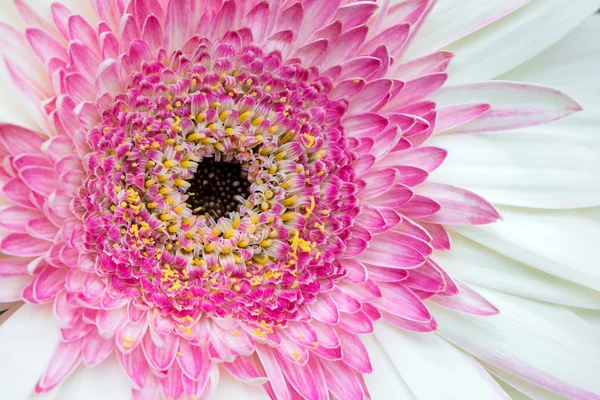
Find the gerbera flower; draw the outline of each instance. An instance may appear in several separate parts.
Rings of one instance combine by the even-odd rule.
[[[21,0],[15,0],[26,29],[0,25],[6,69],[17,89],[9,95],[30,100],[30,125],[7,123],[0,126],[2,188],[7,206],[1,210],[0,302],[24,301],[0,328],[1,390],[4,398],[23,399],[35,393],[68,398],[271,398],[275,399],[504,398],[519,392],[533,398],[600,398],[597,315],[583,310],[600,308],[597,236],[597,210],[600,200],[599,142],[582,131],[562,133],[560,124],[546,131],[536,127],[582,110],[570,96],[542,85],[501,80],[473,82],[498,76],[536,55],[572,30],[598,6],[597,1],[488,1],[375,1],[94,0],[92,12],[55,2],[46,15]],[[513,69],[507,78],[545,82],[542,73]],[[559,69],[552,51],[532,62],[541,68]]]

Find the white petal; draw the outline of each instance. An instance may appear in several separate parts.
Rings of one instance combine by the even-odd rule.
[[[531,400],[530,398],[509,385],[505,382],[498,378],[496,378],[496,379],[505,392],[510,396],[512,400]]]
[[[598,128],[600,124],[600,103],[597,99],[600,95],[600,76],[597,72],[597,67],[600,63],[600,41],[588,39],[600,36],[600,15],[594,14],[580,25],[576,30],[546,51],[529,61],[503,75],[498,79],[528,82],[554,87],[572,96],[583,107],[584,111],[544,126],[542,130],[535,128],[530,130],[582,138],[599,142]]]
[[[600,328],[600,313],[599,311],[591,310],[573,309],[573,310],[578,316],[586,321],[590,324],[598,328]]]
[[[435,334],[427,334],[402,331],[385,323],[381,323],[376,326],[375,335],[398,371],[419,400],[433,399],[510,399],[477,361]]]
[[[218,400],[229,400],[233,399],[240,400],[269,400],[269,397],[266,391],[260,386],[252,386],[246,385],[232,377],[227,371],[221,370],[219,385],[214,395],[211,399]]]
[[[471,190],[493,203],[526,207],[555,209],[591,207],[600,203],[600,144],[563,136],[540,134],[504,132],[475,135],[444,135],[434,138],[431,143],[448,150],[448,157],[442,166],[432,175],[432,179]]]
[[[31,276],[26,275],[24,276],[0,276],[0,301],[4,302],[8,302],[17,301],[22,298],[21,295],[23,288],[32,280]]]
[[[440,252],[433,257],[451,275],[467,282],[529,298],[568,306],[600,309],[600,292],[584,287],[533,268],[478,244],[460,235],[452,233],[452,250],[447,252]]]
[[[573,313],[563,308],[533,301],[478,287],[478,291],[493,303],[500,310],[500,314],[484,318],[460,313],[432,305],[430,307],[439,324],[438,333],[451,342],[485,362],[553,391],[574,399],[590,399],[600,395],[600,382],[597,378],[597,373],[600,369],[600,344],[597,339],[598,331]]]
[[[536,400],[568,400],[567,398],[539,387],[531,383],[492,366],[488,366],[489,370],[500,379],[510,386],[516,391],[526,398],[530,398]]]
[[[439,0],[412,42],[404,58],[411,59],[430,53],[470,34],[526,4],[530,0],[490,0],[483,2],[479,0]]]
[[[448,69],[450,82],[462,82],[483,80],[493,78],[525,62],[557,42],[575,28],[599,7],[598,0],[532,0],[529,4],[496,22],[449,46],[448,50],[455,52],[456,56]]]
[[[47,366],[60,337],[60,333],[53,316],[51,305],[39,305],[25,304],[4,323],[0,327],[0,380],[0,386],[3,398],[10,399],[25,399],[33,392],[36,383]]]
[[[565,211],[528,210],[506,207],[499,207],[499,211],[505,221],[486,226],[478,227],[457,227],[453,229],[465,236],[498,252],[532,267],[548,273],[596,290],[600,290],[600,269],[597,264],[600,259],[600,247],[597,242],[600,235],[600,224],[579,215]]]
[[[65,400],[102,400],[106,399],[115,400],[127,400],[131,399],[131,386],[129,381],[119,364],[114,355],[113,355],[97,366],[92,368],[81,366],[64,382],[59,392],[58,399]]]
[[[363,376],[372,400],[388,400],[393,393],[394,398],[405,400],[416,400],[416,398],[408,387],[402,377],[397,371],[384,350],[373,334],[362,338],[368,352],[373,370],[372,374],[367,374]]]

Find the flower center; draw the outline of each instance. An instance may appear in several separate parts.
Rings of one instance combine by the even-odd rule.
[[[114,104],[102,114],[103,122],[88,133],[92,153],[87,160],[89,175],[79,194],[88,246],[96,256],[96,271],[107,277],[114,296],[138,299],[134,303],[179,320],[204,314],[243,320],[261,328],[299,318],[304,308],[346,272],[335,256],[344,251],[344,242],[358,209],[352,167],[355,157],[352,148],[360,145],[357,140],[345,138],[340,122],[347,105],[327,97],[332,81],[296,64],[283,66],[279,58],[252,46],[241,48],[224,43],[211,44],[202,38],[188,53],[177,52],[167,61],[145,62],[130,76],[128,92],[116,95]]]
[[[238,211],[240,204],[248,197],[250,184],[247,178],[248,174],[239,163],[217,161],[213,158],[204,158],[192,178],[188,180],[190,186],[187,190],[188,197],[187,202],[195,215],[200,215],[211,216],[216,219],[227,215],[231,212]]]

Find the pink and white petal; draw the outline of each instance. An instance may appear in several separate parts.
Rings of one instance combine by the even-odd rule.
[[[502,312],[496,316],[484,318],[458,312],[432,305],[432,311],[439,322],[438,333],[447,340],[485,362],[546,389],[572,399],[591,399],[600,397],[600,383],[595,377],[595,373],[600,367],[600,359],[596,356],[600,351],[596,329],[570,311],[560,307],[533,301],[481,288],[476,289],[497,306]],[[553,362],[560,358],[560,363]]]
[[[234,377],[241,382],[252,385],[261,385],[268,382],[268,378],[256,354],[249,357],[239,356],[231,363],[223,363],[223,367]]]
[[[174,334],[165,335],[164,343],[157,344],[150,333],[151,332],[147,332],[142,343],[142,348],[149,364],[152,368],[158,371],[163,371],[168,369],[172,365],[175,360],[177,351],[178,351],[180,339],[178,335]]]
[[[455,54],[445,51],[439,51],[434,53],[415,59],[398,66],[393,74],[393,76],[405,81],[411,80],[421,76],[433,73],[444,72],[450,63]]]
[[[581,110],[581,106],[570,97],[559,91],[542,86],[524,83],[497,81],[473,83],[446,86],[437,92],[432,98],[443,110],[446,105],[452,108],[464,103],[488,103],[491,107],[486,113],[486,106],[483,104],[469,113],[460,117],[464,118],[469,117],[472,121],[457,125],[447,133],[471,133],[495,131],[533,126],[543,124],[563,118]],[[481,116],[477,118],[475,112],[479,112]],[[441,126],[446,129],[451,126]]]
[[[16,125],[8,124],[0,124],[0,141],[4,146],[13,156],[17,156],[21,154],[28,153],[37,154],[41,153],[41,148],[45,140],[40,134],[31,130]]]
[[[594,309],[600,309],[600,292],[551,275],[490,250],[460,235],[452,234],[452,251],[436,255],[436,259],[451,275],[467,282],[536,300],[567,306]]]
[[[131,399],[131,385],[126,375],[119,365],[115,357],[111,356],[100,364],[92,368],[80,366],[58,391],[57,398],[67,400],[76,400],[85,398],[87,400],[105,400],[103,399],[126,400]]]
[[[434,133],[439,133],[449,131],[453,132],[461,130],[463,125],[480,117],[492,108],[490,104],[486,103],[472,103],[470,104],[464,104],[442,107],[437,110],[437,119]]]
[[[372,371],[372,367],[369,356],[364,344],[357,334],[347,332],[342,329],[336,329],[337,335],[339,336],[342,347],[343,356],[342,361],[347,365],[358,372],[364,374],[370,374]]]
[[[463,135],[441,136],[434,138],[432,142],[448,150],[449,155],[442,168],[432,175],[432,180],[461,187],[473,191],[493,203],[525,207],[558,209],[591,207],[600,204],[600,182],[597,178],[600,173],[600,165],[597,161],[600,150],[600,143],[562,136],[543,134],[526,134],[490,133],[479,135]],[[530,148],[537,148],[536,157],[531,156]]]
[[[177,361],[183,373],[195,381],[200,382],[201,386],[205,385],[209,378],[212,366],[209,354],[206,346],[193,346],[186,340],[181,340],[179,346],[179,353],[182,355],[177,357]]]
[[[60,337],[60,333],[52,313],[52,307],[47,305],[42,306],[25,304],[0,326],[0,359],[7,364],[2,367],[3,372],[0,376],[0,381],[3,396],[12,399],[24,399],[29,397],[33,390],[37,381],[46,368]],[[42,331],[45,335],[39,335]]]
[[[448,225],[475,225],[488,224],[496,221],[501,218],[496,209],[486,200],[482,197],[474,193],[454,186],[441,184],[432,182],[427,182],[416,188],[417,193],[425,196],[436,201],[442,207],[437,213],[421,218],[425,221],[430,223]]]
[[[414,268],[424,263],[425,259],[424,255],[416,249],[407,244],[403,243],[405,236],[399,232],[389,231],[375,237],[369,244],[369,247],[360,255],[359,260],[365,263],[385,267]]]
[[[385,323],[377,325],[375,335],[382,347],[390,358],[395,368],[402,376],[414,395],[419,399],[435,399],[444,398],[449,394],[462,398],[498,399],[509,400],[510,398],[476,360],[459,349],[436,335],[415,333],[399,330]]]
[[[258,345],[256,349],[259,358],[264,368],[277,399],[286,400],[290,400],[293,398],[284,375],[278,361],[275,357],[275,352],[270,347],[262,345]]]
[[[51,247],[52,243],[42,239],[34,238],[26,234],[13,233],[4,237],[0,243],[0,250],[5,254],[26,257],[35,257],[43,254]]]
[[[54,349],[54,353],[49,363],[47,368],[42,376],[39,380],[35,388],[35,393],[46,393],[52,390],[63,382],[75,369],[82,362],[81,349],[81,339],[70,342],[59,342],[58,346]]]
[[[402,108],[415,103],[431,95],[440,89],[449,76],[445,73],[433,73],[406,82],[399,94],[383,107],[383,110],[392,112],[402,110]]]
[[[560,212],[552,211],[539,211],[535,213],[526,212],[522,209],[510,208],[501,208],[504,218],[503,222],[484,227],[475,228],[465,227],[457,227],[456,231],[467,237],[508,257],[545,272],[600,292],[600,270],[589,260],[600,260],[600,250],[595,239],[600,235],[600,226],[594,221],[582,216],[565,211]]]
[[[303,366],[289,360],[277,352],[274,353],[281,369],[290,385],[306,400],[317,400],[327,398],[327,384],[320,363],[315,355],[310,356],[307,364]]]
[[[557,0],[545,1],[533,0],[527,5],[485,28],[447,47],[447,49],[453,52],[457,55],[448,69],[452,82],[462,82],[483,80],[495,77],[527,61],[560,40],[599,8],[596,0],[583,0],[573,7],[569,0]],[[464,3],[459,0],[450,3]],[[494,3],[504,4],[501,0]],[[498,49],[506,49],[500,53]],[[519,47],[513,44],[519,42]]]
[[[461,282],[456,282],[459,289],[459,294],[454,296],[434,296],[428,300],[444,307],[470,314],[484,316],[495,315],[499,313],[498,309],[469,286]]]
[[[403,165],[416,167],[424,170],[428,172],[432,172],[442,164],[446,158],[448,153],[444,148],[425,146],[424,147],[420,147],[408,149],[392,153],[376,163],[376,166],[382,167],[385,166],[392,166]]]

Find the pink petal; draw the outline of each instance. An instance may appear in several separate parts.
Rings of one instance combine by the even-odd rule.
[[[347,31],[342,34],[338,42],[329,53],[324,64],[327,67],[339,64],[356,56],[360,48],[364,42],[368,32],[368,27],[364,26],[358,26]]]
[[[294,56],[298,58],[303,64],[309,67],[318,64],[319,62],[326,53],[329,46],[328,40],[324,39],[321,39],[314,41],[307,44],[297,50]]]
[[[0,249],[4,254],[25,257],[35,257],[43,254],[51,247],[52,243],[47,241],[34,238],[26,234],[13,233],[4,237],[0,243]]]
[[[394,315],[417,322],[429,322],[432,318],[430,312],[420,299],[408,288],[403,283],[397,282],[392,283],[378,283],[383,296],[381,300],[373,304],[380,309],[389,312]]]
[[[288,387],[287,382],[279,363],[275,357],[275,353],[269,346],[259,345],[256,349],[259,358],[269,379],[269,382],[278,400],[292,400],[292,396]]]
[[[405,216],[412,218],[421,218],[430,216],[440,211],[441,205],[436,201],[424,196],[418,195],[414,195],[409,202],[400,207],[396,209],[399,213]]]
[[[338,327],[342,328],[348,332],[358,334],[367,334],[373,332],[373,324],[370,318],[363,311],[359,311],[354,313],[341,313],[341,319]]]
[[[491,109],[491,105],[486,103],[472,103],[470,104],[465,104],[440,108],[438,109],[435,133],[445,132],[478,118],[487,112]]]
[[[144,387],[150,370],[141,347],[138,347],[128,354],[124,354],[118,351],[116,352],[117,358],[124,371],[129,377],[135,385],[134,388],[139,389]]]
[[[0,209],[0,227],[16,233],[27,233],[26,226],[30,221],[37,219],[42,218],[43,214],[39,211],[21,207],[19,206],[10,206]]]
[[[437,213],[429,216],[424,216],[423,220],[432,223],[450,225],[475,225],[492,223],[500,219],[500,215],[491,203],[478,195],[469,191],[449,185],[427,182],[419,187],[419,193],[428,197],[436,201],[441,207]]]
[[[357,111],[372,111],[376,105],[378,105],[386,96],[392,88],[393,84],[392,80],[388,79],[376,79],[378,80],[373,80],[367,83],[361,92],[351,100],[349,110],[348,108],[348,113],[353,113]]]
[[[412,60],[404,64],[398,66],[393,75],[405,81],[412,80],[421,76],[428,75],[434,73],[445,72],[454,55],[453,53],[445,51],[440,51]]]
[[[365,395],[359,380],[353,370],[344,364],[343,363],[321,360],[320,361],[324,376],[326,380],[329,391],[340,400],[361,400],[365,398]]]
[[[437,250],[441,250],[443,251],[450,250],[451,246],[449,234],[443,226],[438,224],[427,223],[419,220],[419,225],[424,229],[425,229],[432,239],[430,244]]]
[[[320,364],[317,357],[313,356],[309,358],[308,362],[305,366],[301,366],[296,363],[289,361],[278,353],[274,354],[286,378],[293,388],[306,400],[318,400],[328,398],[327,388],[327,384]]]
[[[378,8],[377,4],[375,2],[360,1],[344,5],[338,8],[334,17],[333,20],[338,20],[342,22],[344,31],[356,26],[365,24]]]
[[[156,16],[151,15],[147,17],[144,23],[142,31],[142,38],[147,45],[154,51],[161,47],[162,43],[162,27],[160,21]]]
[[[37,384],[35,390],[36,393],[41,393],[48,392],[58,385],[72,373],[82,360],[81,353],[81,340],[70,342],[60,342],[49,364],[48,368]]]
[[[435,147],[419,147],[395,152],[389,155],[381,161],[377,162],[377,166],[387,166],[404,165],[416,167],[424,170],[428,172],[431,172],[441,165],[447,155],[447,151],[441,148]]]
[[[99,67],[97,72],[95,86],[95,90],[98,95],[106,93],[112,96],[123,91],[123,85],[118,67],[118,63],[114,60],[109,60],[104,61]]]
[[[388,28],[370,40],[361,48],[361,52],[364,54],[374,51],[380,44],[385,43],[388,47],[391,55],[396,56],[404,46],[408,39],[410,27],[410,24],[406,23],[399,23],[401,24],[394,25]]]
[[[333,299],[329,294],[325,293],[321,293],[317,296],[317,300],[309,306],[311,313],[312,317],[322,322],[330,324],[337,324],[339,321],[339,312],[338,307]]]
[[[57,181],[57,177],[54,169],[45,167],[32,167],[25,168],[19,171],[19,175],[25,184],[34,192],[46,197],[52,193],[56,189]]]
[[[322,348],[334,349],[340,347],[340,341],[338,336],[335,330],[331,325],[317,321],[316,320],[311,322],[311,325],[314,329],[317,335],[318,348],[324,347]]]
[[[128,316],[126,307],[122,307],[114,310],[99,310],[97,314],[96,320],[96,324],[98,328],[98,332],[102,337],[107,339],[113,337],[117,331],[121,329],[125,325],[128,320]]]
[[[210,372],[212,367],[211,360],[206,346],[192,346],[186,339],[179,342],[179,352],[180,356],[177,357],[177,362],[184,374],[194,381],[199,381],[200,386],[204,386],[207,383],[210,376]]]
[[[28,129],[20,127],[16,125],[8,124],[0,124],[0,141],[5,148],[9,151],[11,155],[16,156],[24,153],[41,154],[41,148],[44,142],[44,138],[37,133]]]
[[[303,43],[316,31],[324,26],[326,26],[338,9],[340,5],[341,0],[333,0],[326,2],[327,3],[317,0],[309,0],[302,3],[304,10],[304,17],[301,32],[298,39],[298,43]]]
[[[366,186],[360,194],[360,198],[366,199],[377,198],[395,186],[399,178],[399,174],[395,168],[375,168],[370,170],[361,176],[361,179],[366,182]]]
[[[223,363],[224,368],[237,379],[247,384],[252,385],[264,384],[264,383],[268,382],[268,378],[264,372],[261,364],[256,355],[248,357],[238,356],[232,363]]]
[[[306,322],[294,321],[289,321],[287,327],[283,331],[284,334],[292,340],[301,345],[307,346],[312,346],[313,343],[317,342],[317,334],[313,327],[310,323]]]
[[[250,10],[244,19],[245,25],[251,29],[253,37],[258,43],[262,42],[266,38],[267,29],[269,21],[270,11],[269,4],[266,2],[260,2]]]
[[[385,106],[385,110],[395,111],[396,110],[403,106],[409,105],[425,98],[438,90],[445,82],[448,76],[446,73],[435,73],[423,76],[407,82],[404,87],[400,92],[398,96]]]
[[[371,136],[383,131],[388,124],[388,119],[380,114],[374,113],[364,113],[362,114],[355,114],[344,119],[342,123],[347,135],[352,137],[363,136]]]
[[[367,79],[376,71],[381,67],[381,60],[377,58],[369,56],[361,56],[346,61],[341,64],[342,70],[339,80],[348,79],[354,79],[358,78]]]
[[[160,21],[162,19],[164,12],[162,7],[158,0],[135,0],[135,17],[139,24],[146,20],[147,16],[154,15]]]
[[[459,293],[453,296],[444,296],[438,295],[431,298],[429,300],[444,307],[470,314],[485,316],[495,315],[500,312],[494,305],[480,295],[474,290],[462,282],[457,282]]]
[[[396,282],[404,280],[408,277],[408,271],[404,269],[400,269],[387,267],[379,267],[371,265],[366,265],[370,278],[377,282]]]
[[[360,373],[367,374],[372,372],[372,368],[367,350],[360,338],[356,335],[345,331],[341,329],[336,329],[342,345],[343,355],[342,361],[347,365]]]
[[[32,48],[38,57],[44,62],[51,58],[58,58],[64,60],[69,60],[68,55],[65,47],[46,32],[35,28],[30,28],[25,31],[26,37]]]
[[[147,332],[141,345],[147,360],[154,370],[160,371],[167,370],[172,365],[175,360],[177,351],[178,351],[180,339],[178,335],[172,334],[166,336],[164,343],[160,346],[154,341],[151,334]]]
[[[409,288],[428,292],[437,293],[442,291],[445,289],[446,285],[445,281],[441,273],[431,265],[427,263],[420,267],[409,271],[407,279],[403,280],[403,284]]]
[[[414,321],[397,316],[387,312],[383,311],[382,314],[385,321],[399,328],[411,331],[418,332],[423,332],[423,333],[435,331],[437,328],[437,321],[433,318],[429,321],[424,322]]]
[[[105,360],[112,352],[114,348],[114,341],[109,339],[105,339],[96,334],[89,334],[83,337],[82,346],[82,352],[85,366],[94,366],[99,364]]]
[[[68,31],[70,40],[76,40],[81,42],[85,46],[96,53],[99,57],[100,53],[100,49],[97,36],[95,30],[85,18],[79,15],[71,15],[68,20]]]
[[[414,268],[425,262],[425,256],[416,249],[403,242],[408,238],[399,232],[389,231],[375,237],[369,244],[369,248],[362,253],[359,258],[364,263],[385,267]]]

